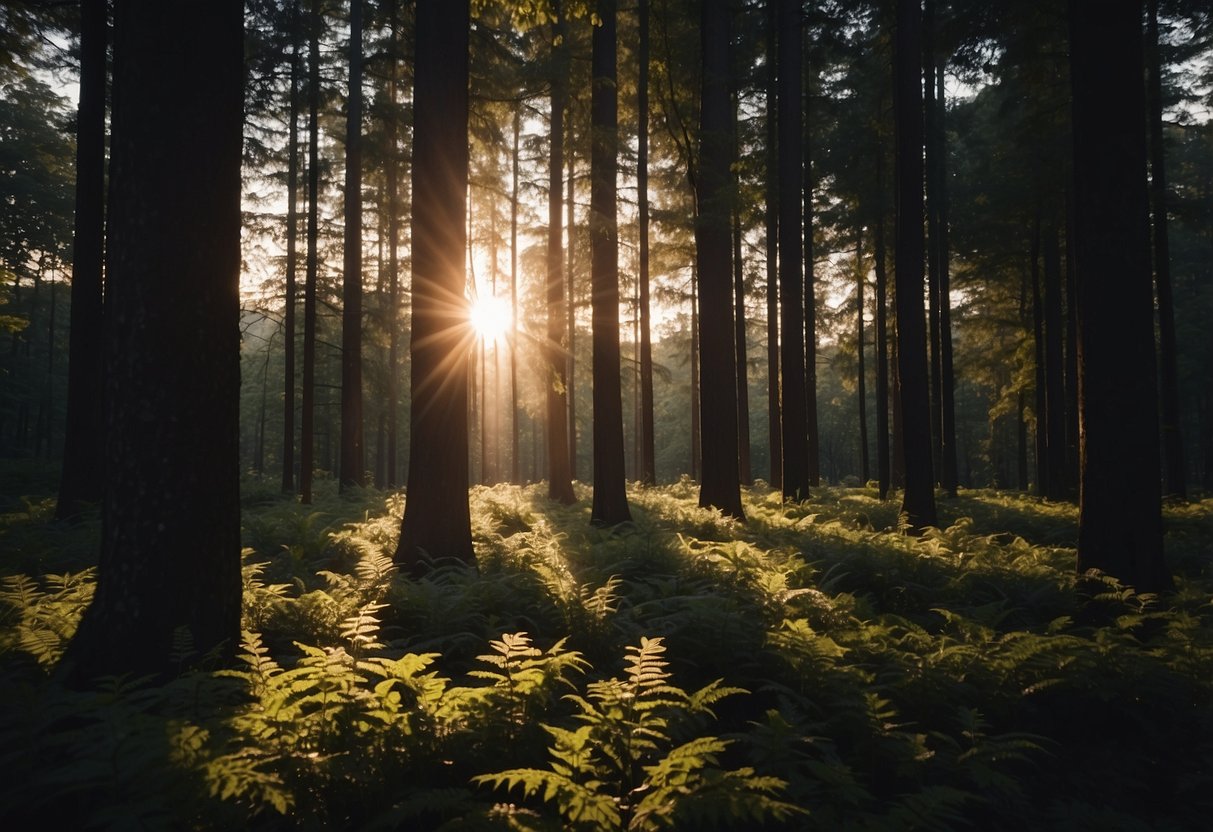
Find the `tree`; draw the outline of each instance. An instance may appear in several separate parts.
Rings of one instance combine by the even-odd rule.
[[[103,415],[102,404],[104,379],[103,352],[103,276],[105,113],[107,11],[105,0],[81,0],[80,92],[76,130],[76,174],[73,240],[68,400],[63,464],[56,515],[60,520],[77,515],[85,504],[99,502],[102,495],[103,455]]]
[[[1166,175],[1158,17],[1159,0],[1148,0],[1148,35],[1145,45],[1147,62],[1149,121],[1150,183],[1153,225],[1153,262],[1158,305],[1158,321],[1161,386],[1161,424],[1165,464],[1165,493],[1183,499],[1187,497],[1186,470],[1180,418],[1177,349],[1173,293],[1170,264],[1170,248],[1167,213],[1167,179]]]
[[[301,72],[300,13],[300,0],[293,0],[291,8],[291,44],[288,128],[288,157],[285,286],[284,309],[284,386],[283,399],[282,492],[294,493],[294,463],[296,343],[297,270],[298,180],[299,157],[298,140],[299,77]]]
[[[473,558],[468,501],[468,349],[471,342],[465,293],[466,195],[468,176],[468,86],[469,0],[420,0],[417,5],[412,182],[413,195],[412,234],[411,427],[407,496],[396,560],[416,572],[423,567],[423,557],[453,557],[470,562]]]
[[[726,0],[704,0],[701,10],[702,73],[695,237],[699,277],[700,379],[733,380],[737,372],[733,326],[730,222],[732,205],[731,168],[734,123],[729,89],[730,69],[730,30]],[[699,505],[718,509],[729,516],[745,519],[740,497],[736,386],[728,383],[709,383],[701,391],[702,456],[703,468]]]
[[[922,13],[917,0],[897,0],[894,48],[894,112],[896,155],[895,173],[897,214],[895,244],[895,293],[897,334],[898,396],[900,401],[905,477],[902,513],[911,530],[919,530],[937,523],[932,469],[926,335],[922,304],[924,247],[923,234],[923,108],[921,58]]]
[[[307,243],[304,301],[303,364],[302,370],[299,489],[302,504],[311,504],[314,463],[315,371],[316,366],[318,257],[320,164],[319,154],[320,80],[320,36],[323,23],[319,0],[313,0],[308,18],[309,64],[308,89],[309,133]]]
[[[613,525],[631,520],[626,497],[620,368],[618,250],[616,204],[617,132],[616,1],[599,0],[597,8],[601,24],[595,27],[592,38],[591,145],[591,201],[590,214],[593,351],[592,358],[593,394],[593,497],[591,522],[601,525]]]
[[[639,72],[637,94],[638,132],[637,172],[639,241],[639,279],[640,377],[640,479],[650,485],[656,482],[654,420],[653,366],[651,337],[649,199],[648,189],[649,117],[649,0],[639,0],[638,13],[638,66]]]
[[[802,63],[800,29],[801,9],[799,2],[778,0],[777,68],[778,128],[778,221],[780,320],[781,440],[783,454],[782,489],[785,500],[804,500],[809,494],[808,450],[805,378],[804,303],[801,229],[802,163]]]
[[[782,469],[783,455],[780,406],[779,371],[778,225],[779,221],[778,195],[779,191],[777,142],[778,134],[778,117],[777,113],[778,91],[776,60],[777,50],[778,0],[767,0],[766,5],[766,102],[765,183],[765,234],[767,317],[767,371],[769,456],[770,460],[769,473],[771,485],[776,488],[782,488]]]
[[[1074,253],[1078,296],[1078,324],[1080,451],[1080,494],[1077,568],[1081,574],[1090,569],[1099,569],[1144,592],[1165,590],[1171,583],[1163,555],[1160,497],[1159,435],[1147,210],[1145,118],[1141,0],[1072,0],[1070,7],[1075,231]]]
[[[346,123],[346,161],[345,184],[343,309],[342,313],[341,404],[341,449],[339,479],[341,488],[363,485],[364,471],[362,392],[362,192],[361,148],[362,90],[362,0],[351,0],[350,14],[349,66]]]
[[[70,677],[85,681],[103,673],[170,674],[183,644],[195,655],[232,653],[238,643],[241,597],[238,438],[239,352],[240,185],[243,69],[242,4],[234,0],[205,3],[128,0],[115,6],[114,79],[107,256],[106,403],[106,482],[98,589],[63,660]]]
[[[568,47],[564,44],[565,26],[561,6],[557,1],[557,19],[553,25],[552,68],[550,110],[547,266],[547,335],[546,350],[547,364],[546,403],[549,474],[549,497],[568,505],[575,501],[569,465],[567,364],[565,356],[567,348],[565,313],[563,261],[563,226],[562,222],[564,122]],[[514,471],[518,470],[517,432],[515,428]]]

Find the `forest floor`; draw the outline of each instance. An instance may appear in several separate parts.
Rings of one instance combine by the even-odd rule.
[[[1167,554],[1178,588],[1165,598],[1137,595],[1110,582],[1095,601],[1080,603],[1074,587],[1076,508],[1015,493],[974,490],[940,502],[941,528],[912,538],[897,530],[897,505],[867,488],[818,488],[807,503],[787,504],[764,486],[745,491],[745,524],[697,508],[694,483],[628,489],[635,521],[609,531],[590,527],[587,488],[571,508],[548,502],[543,485],[475,487],[470,494],[478,567],[443,562],[421,581],[402,577],[391,563],[404,497],[369,489],[343,498],[327,490],[308,508],[280,497],[270,483],[244,483],[244,638],[238,667],[189,671],[166,685],[112,678],[90,691],[67,690],[52,671],[93,589],[98,522],[58,525],[44,472],[9,466],[0,477],[0,824],[32,818],[73,828],[214,829],[910,829],[1207,830],[1213,803],[1213,500],[1166,506]],[[182,664],[195,663],[183,640]]]

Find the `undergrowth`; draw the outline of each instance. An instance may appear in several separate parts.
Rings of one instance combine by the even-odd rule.
[[[978,490],[941,503],[941,527],[914,538],[898,532],[896,506],[867,489],[819,489],[808,503],[789,504],[762,487],[745,493],[745,525],[697,507],[693,483],[630,491],[634,521],[608,531],[589,526],[588,494],[569,508],[545,500],[543,486],[474,488],[472,509],[478,568],[443,562],[422,581],[408,580],[391,563],[404,498],[368,490],[344,499],[326,492],[307,508],[256,487],[245,490],[244,635],[237,667],[186,674],[166,685],[113,677],[84,692],[62,688],[53,669],[92,594],[96,517],[68,527],[52,522],[49,500],[9,500],[0,522],[0,819],[92,828],[209,829],[1054,829],[1206,829],[1213,792],[1213,503],[1167,506],[1168,552],[1178,589],[1166,598],[1138,595],[1105,578],[1098,626],[1078,606],[1073,570],[1075,509],[1018,495]]]

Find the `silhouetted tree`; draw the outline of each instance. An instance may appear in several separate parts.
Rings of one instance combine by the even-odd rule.
[[[236,0],[204,3],[127,0],[114,6],[114,81],[107,249],[106,405],[106,482],[97,591],[63,660],[68,673],[80,681],[103,674],[170,674],[180,652],[232,654],[238,642],[241,604],[239,473],[238,461],[240,201],[243,65],[242,4]]]
[[[1142,591],[1159,591],[1172,583],[1163,556],[1160,487],[1159,435],[1147,209],[1145,105],[1141,0],[1072,0],[1070,10],[1074,156],[1075,260],[1078,300],[1080,457],[1079,572],[1097,568]]]
[[[592,358],[593,396],[593,488],[592,523],[614,525],[631,519],[626,497],[620,368],[618,251],[616,206],[617,138],[617,81],[616,0],[599,0],[596,10],[602,25],[596,26],[592,35],[591,148],[591,203],[590,214],[593,351]]]
[[[346,120],[343,275],[340,456],[339,483],[342,489],[363,484],[364,471],[362,385],[362,145],[361,127],[362,111],[362,0],[350,0],[350,17],[349,64]]]
[[[413,196],[412,229],[411,429],[407,496],[396,560],[417,572],[424,556],[473,560],[468,499],[468,351],[471,341],[465,292],[466,196],[468,177],[468,80],[469,0],[419,0],[417,5],[412,182]]]

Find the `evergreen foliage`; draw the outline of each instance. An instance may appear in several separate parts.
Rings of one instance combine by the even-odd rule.
[[[694,483],[632,490],[633,522],[610,530],[589,527],[587,494],[570,507],[548,501],[544,485],[475,487],[471,495],[478,569],[453,561],[411,581],[391,564],[402,498],[368,489],[340,499],[328,482],[310,508],[246,488],[243,642],[236,667],[200,666],[159,687],[132,677],[104,679],[88,691],[63,688],[53,669],[94,586],[79,537],[97,533],[96,520],[68,528],[48,524],[52,502],[34,502],[1,518],[5,576],[0,603],[0,818],[92,828],[135,824],[150,828],[573,829],[952,829],[1201,828],[1213,779],[1213,613],[1207,545],[1213,535],[1208,502],[1167,507],[1168,549],[1178,589],[1166,598],[1139,595],[1104,577],[1102,594],[1083,607],[1074,592],[1074,507],[980,490],[941,504],[941,524],[915,539],[899,532],[895,507],[868,488],[823,488],[812,503],[785,504],[777,491],[745,490],[746,526],[699,507]],[[60,545],[75,555],[54,574],[37,575],[38,552]],[[183,668],[191,645],[177,645]]]

